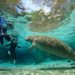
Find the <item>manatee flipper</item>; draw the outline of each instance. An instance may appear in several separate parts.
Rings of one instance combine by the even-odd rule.
[[[28,51],[31,51],[35,48],[36,44],[36,43],[35,40],[29,48]]]

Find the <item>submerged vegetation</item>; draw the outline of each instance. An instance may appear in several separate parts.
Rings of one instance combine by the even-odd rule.
[[[21,0],[0,0],[0,14],[2,12],[6,12],[14,16],[18,16],[17,15],[19,16],[20,15],[17,10],[17,8],[24,11],[25,9],[22,4]],[[22,12],[24,16],[24,14],[26,13]]]
[[[46,13],[42,11],[44,10],[38,10],[40,11],[36,11],[32,13],[32,23],[29,25],[30,29],[30,30],[35,31],[42,31],[43,32],[44,31],[51,30],[59,26],[59,23],[64,17],[62,13],[60,14],[56,13],[56,14],[51,13],[51,12],[47,14],[44,14]]]
[[[67,0],[52,0],[52,4],[52,5],[47,2],[51,2],[50,0],[44,0],[42,1],[40,0],[40,5],[43,6],[45,5],[51,8],[51,11],[47,13],[45,13],[42,9],[34,12],[32,14],[32,23],[29,25],[30,29],[30,30],[35,31],[40,31],[38,32],[42,31],[41,32],[45,31],[49,31],[52,30],[57,27],[61,26],[60,23],[61,22],[67,17],[69,17],[70,13],[74,10],[75,6],[75,1],[72,2],[71,0],[70,2]],[[39,2],[37,0],[33,0],[34,3],[38,2],[37,3],[38,5]]]

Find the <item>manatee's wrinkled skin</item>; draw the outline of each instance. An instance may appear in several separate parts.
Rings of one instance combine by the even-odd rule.
[[[57,39],[52,37],[42,36],[30,36],[25,39],[25,40],[32,43],[32,46],[30,47],[36,47],[47,52],[47,53],[58,56],[63,58],[67,58],[72,60],[75,61],[75,51],[67,44]]]

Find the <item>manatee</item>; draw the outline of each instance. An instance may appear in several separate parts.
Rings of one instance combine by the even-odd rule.
[[[65,58],[75,61],[75,51],[66,43],[56,38],[52,37],[45,36],[41,36],[37,35],[38,36],[29,36],[25,39],[27,42],[31,42],[32,44],[33,45],[29,48],[39,48],[39,49],[44,51],[48,53],[49,54],[57,56],[63,58]]]

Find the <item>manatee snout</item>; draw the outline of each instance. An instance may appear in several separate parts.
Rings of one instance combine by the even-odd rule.
[[[26,41],[30,41],[29,40],[28,36],[27,38],[25,38]]]
[[[30,37],[28,37],[24,39],[28,42],[33,42],[35,40]]]

